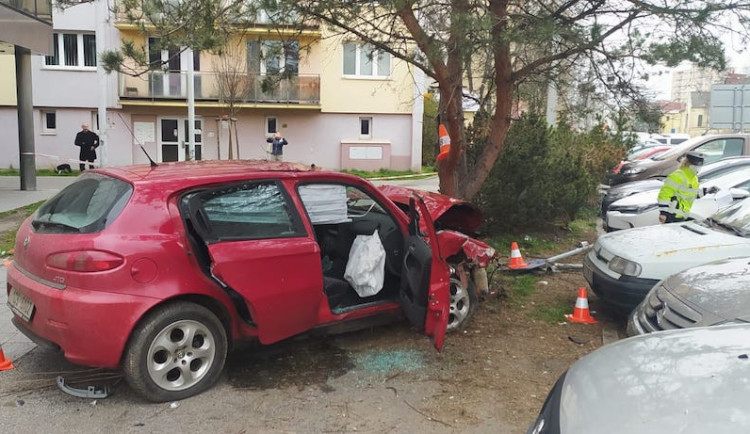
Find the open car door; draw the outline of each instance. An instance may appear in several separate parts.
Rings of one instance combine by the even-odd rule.
[[[257,325],[260,343],[269,344],[312,329],[317,323],[318,307],[325,301],[322,289],[322,271],[318,243],[307,235],[298,213],[280,183],[272,180],[259,180],[226,185],[187,195],[183,198],[183,214],[187,214],[191,228],[199,239],[195,242],[205,253],[204,263],[209,265],[207,271],[220,284],[233,300],[240,316]]]
[[[422,198],[416,195],[409,200],[409,233],[405,243],[400,292],[402,305],[407,318],[417,327],[430,337],[438,351],[442,350],[450,309],[450,268],[441,256],[433,223]],[[420,216],[424,221],[420,230]]]

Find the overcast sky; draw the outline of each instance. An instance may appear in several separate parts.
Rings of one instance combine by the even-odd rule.
[[[673,69],[655,66],[650,74],[650,78],[646,87],[654,92],[656,100],[669,100],[671,95],[671,80],[672,76],[671,71],[689,69],[691,64],[685,63]],[[741,51],[744,47],[736,40],[728,38],[724,42],[726,47],[728,66],[734,68],[735,72],[741,73],[750,74],[750,54],[747,50]]]

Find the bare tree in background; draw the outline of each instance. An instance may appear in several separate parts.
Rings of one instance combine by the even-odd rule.
[[[242,107],[241,103],[246,102],[250,89],[250,83],[248,79],[246,63],[242,44],[244,40],[238,37],[237,42],[229,43],[219,55],[214,62],[213,68],[216,75],[216,84],[220,101],[226,108],[226,113],[221,120],[228,122],[228,159],[239,158],[239,143],[236,131],[236,119]]]

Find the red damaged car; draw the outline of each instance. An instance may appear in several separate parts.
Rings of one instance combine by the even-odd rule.
[[[60,349],[73,364],[122,369],[131,388],[150,401],[180,400],[206,390],[219,378],[228,352],[239,342],[254,339],[266,345],[315,329],[351,329],[372,324],[375,319],[406,317],[441,348],[449,319],[454,330],[467,320],[476,301],[475,280],[481,288],[487,284],[484,269],[495,252],[491,247],[466,235],[482,221],[479,213],[468,204],[432,192],[421,195],[403,188],[375,187],[363,178],[341,173],[309,170],[301,165],[263,161],[205,161],[89,170],[38,209],[18,230],[14,261],[8,269],[7,292],[15,326],[40,345]],[[367,244],[368,250],[354,250]]]

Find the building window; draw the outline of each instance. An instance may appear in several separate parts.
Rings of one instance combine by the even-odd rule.
[[[100,131],[98,112],[99,111],[92,111],[91,114],[91,120],[90,125],[91,129],[97,132]]]
[[[259,41],[248,41],[247,46],[247,66],[248,72],[252,74],[271,75],[281,74],[286,78],[297,77],[299,70],[299,42],[294,40],[286,41],[272,40]]]
[[[53,66],[84,69],[97,67],[96,39],[94,34],[67,33],[60,34],[53,32],[53,55],[44,57],[46,66]]]
[[[272,135],[278,131],[277,127],[278,123],[277,122],[277,118],[273,116],[268,116],[270,117],[266,117],[266,133],[267,137]]]
[[[42,121],[42,134],[56,134],[56,111],[41,111]]]
[[[371,77],[386,77],[390,76],[390,54],[376,49],[372,46],[350,42],[344,43],[344,51],[343,72],[344,76]]]
[[[697,120],[697,125],[698,127],[702,127],[703,125],[703,115],[701,114],[699,114]]]
[[[372,138],[372,117],[360,117],[359,120],[360,128],[359,137],[362,139],[368,139]]]

